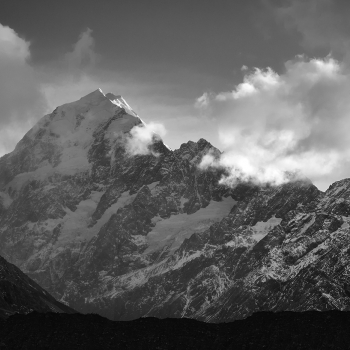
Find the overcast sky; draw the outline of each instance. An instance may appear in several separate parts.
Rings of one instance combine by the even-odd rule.
[[[0,3],[0,155],[10,152],[21,137],[39,118],[61,104],[75,100],[99,87],[104,91],[122,95],[145,122],[162,123],[167,131],[163,141],[172,148],[177,148],[182,143],[204,137],[226,153],[221,163],[232,170],[230,181],[237,176],[256,177],[258,181],[284,181],[284,171],[299,170],[323,190],[334,181],[349,176],[350,139],[348,133],[350,122],[350,61],[350,3],[346,0],[148,0],[102,0],[98,1],[80,0],[37,0],[33,2],[22,0],[13,0]],[[215,166],[209,156],[206,166]]]

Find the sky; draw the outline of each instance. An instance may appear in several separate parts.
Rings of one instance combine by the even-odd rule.
[[[350,4],[345,0],[193,0],[189,1],[151,0],[146,1],[132,0],[74,0],[66,1],[36,0],[35,4],[22,0],[11,0],[0,5],[0,156],[13,150],[16,144],[23,136],[43,115],[52,111],[56,106],[73,101],[97,89],[122,95],[143,120],[151,125],[162,125],[164,142],[174,150],[184,142],[205,138],[225,153],[218,161],[208,153],[200,167],[226,167],[230,174],[221,180],[227,184],[234,184],[237,179],[252,179],[258,182],[283,183],[295,173],[308,177],[323,191],[333,182],[350,176],[350,140],[348,133],[350,122],[350,21]]]

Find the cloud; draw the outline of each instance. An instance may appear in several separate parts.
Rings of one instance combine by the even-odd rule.
[[[212,94],[207,92],[206,91],[203,95],[197,98],[195,104],[195,108],[201,109],[202,108],[207,108],[209,104],[211,97]]]
[[[322,187],[331,180],[339,179],[340,174],[346,174],[349,168],[350,140],[348,133],[350,125],[350,73],[346,66],[330,56],[323,59],[309,59],[303,56],[299,56],[285,64],[285,71],[281,74],[274,72],[271,68],[263,69],[256,68],[245,75],[243,82],[236,86],[233,91],[223,92],[206,98],[207,112],[217,117],[219,138],[224,152],[220,160],[215,160],[209,155],[202,161],[202,167],[216,166],[225,167],[230,174],[221,181],[231,185],[239,179],[263,182],[282,183],[290,179],[290,174],[297,172],[310,178]]]
[[[81,33],[77,42],[73,46],[72,51],[65,54],[64,59],[70,69],[77,69],[81,70],[95,65],[97,60],[99,56],[95,50],[95,41],[92,35],[92,29],[88,28]]]
[[[76,100],[100,87],[102,80],[95,76],[95,66],[101,57],[95,50],[95,41],[92,35],[93,31],[88,28],[80,34],[78,39],[72,46],[72,50],[64,54],[56,61],[47,63],[46,66],[40,67],[42,80],[41,89],[51,110],[62,104]]]
[[[210,139],[211,131],[201,117],[197,116],[197,112],[193,106],[191,97],[179,98],[174,91],[174,85],[153,80],[156,74],[144,73],[145,77],[140,77],[140,72],[131,71],[113,70],[103,67],[103,57],[96,52],[94,40],[92,31],[88,29],[80,35],[79,40],[74,44],[70,53],[61,56],[60,61],[47,64],[42,80],[42,91],[49,106],[48,112],[65,103],[76,100],[100,87],[105,92],[123,95],[129,104],[141,115],[144,120],[152,120],[156,123],[163,124],[172,132],[167,135],[167,142],[173,147],[178,147],[181,142],[186,142],[190,139],[197,139],[204,137]]]
[[[77,40],[73,40],[70,52],[62,52],[55,60],[33,65],[31,61],[30,43],[22,38],[11,29],[0,25],[1,30],[0,41],[0,156],[13,150],[16,144],[31,127],[44,115],[53,111],[57,106],[80,99],[83,96],[99,88],[106,92],[110,92],[123,95],[131,106],[142,116],[145,121],[152,120],[156,123],[163,123],[170,132],[167,136],[167,142],[172,147],[178,147],[181,142],[186,142],[190,139],[198,139],[203,136],[215,144],[217,140],[212,138],[211,120],[205,120],[199,116],[192,103],[192,95],[178,96],[179,86],[184,81],[178,76],[193,74],[186,72],[177,72],[175,81],[168,82],[160,81],[159,76],[151,70],[136,70],[110,69],[108,58],[100,55],[96,50],[94,35],[93,31],[88,28],[79,35]],[[181,90],[186,89],[191,92],[191,87],[185,87],[181,85]],[[195,75],[194,82],[200,78]]]
[[[93,68],[100,57],[95,51],[95,44],[92,34],[92,30],[88,28],[80,34],[79,38],[72,48],[70,52],[64,54],[56,60],[45,65],[33,67],[30,62],[31,56],[30,43],[21,37],[12,29],[0,24],[0,156],[13,150],[19,140],[43,115],[50,112],[59,105],[78,99],[97,88],[99,80],[94,78]]]
[[[42,115],[46,108],[45,100],[40,89],[40,83],[36,73],[29,63],[30,57],[30,43],[20,37],[15,31],[8,27],[0,24],[0,155],[12,150],[20,137],[30,128],[37,115]]]
[[[130,136],[126,140],[126,145],[125,147],[128,154],[132,156],[139,155],[143,155],[152,154],[157,157],[157,154],[151,150],[149,146],[151,145],[158,136],[164,137],[166,133],[166,129],[162,124],[158,123],[151,122],[147,124],[143,124],[133,127],[130,132]]]

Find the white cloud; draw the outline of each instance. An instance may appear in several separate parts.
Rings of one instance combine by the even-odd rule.
[[[210,100],[212,96],[211,93],[205,92],[203,95],[197,98],[195,103],[195,107],[201,109],[199,108],[204,108],[208,107]]]
[[[21,38],[15,31],[8,27],[0,24],[0,155],[12,150],[19,139],[31,126],[37,115],[42,115],[46,108],[45,101],[40,91],[40,84],[36,73],[28,62],[30,58],[29,42]]]
[[[99,84],[93,79],[90,71],[94,66],[99,56],[94,49],[94,40],[92,36],[92,32],[89,28],[82,32],[78,40],[73,46],[71,51],[63,55],[59,60],[50,63],[46,66],[32,67],[30,63],[30,43],[21,37],[12,29],[0,24],[0,156],[13,150],[18,141],[45,113],[49,113],[56,107],[64,103],[76,100],[97,88]]]
[[[154,140],[157,136],[164,137],[166,133],[166,129],[162,124],[158,123],[151,122],[147,124],[142,124],[134,127],[130,132],[130,136],[126,140],[126,150],[128,154],[132,156],[139,155],[143,155],[152,154],[156,156],[158,155],[151,150],[149,146],[154,142]]]
[[[323,188],[325,184],[338,179],[349,170],[350,140],[348,133],[350,125],[350,74],[345,66],[329,56],[323,59],[308,59],[299,55],[295,60],[287,62],[284,74],[278,74],[269,68],[265,70],[257,69],[245,75],[243,82],[232,91],[220,93],[213,97],[207,102],[208,112],[216,116],[218,120],[218,133],[224,152],[219,163],[209,158],[203,159],[206,166],[222,166],[228,169],[230,175],[221,181],[231,184],[239,178],[246,180],[250,179],[260,182],[268,182],[281,183],[288,180],[291,172],[297,171],[310,178]]]

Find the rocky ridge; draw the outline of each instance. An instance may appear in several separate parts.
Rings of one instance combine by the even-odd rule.
[[[133,142],[131,129],[145,125],[122,97],[97,90],[78,101],[59,107],[41,120],[20,142],[14,151],[0,159],[0,252],[56,297],[79,311],[96,312],[115,320],[128,320],[144,316],[171,317],[188,317],[213,322],[227,321],[242,318],[260,310],[348,310],[350,301],[348,216],[350,212],[350,181],[346,179],[333,184],[324,194],[307,180],[297,180],[278,186],[260,186],[245,182],[232,189],[218,184],[224,170],[213,169],[203,170],[198,167],[203,156],[210,152],[219,158],[220,152],[204,139],[184,144],[176,151],[171,150],[154,134],[145,154],[130,154],[127,142]]]

